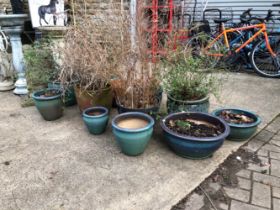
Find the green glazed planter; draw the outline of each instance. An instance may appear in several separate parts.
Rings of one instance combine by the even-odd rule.
[[[102,90],[98,92],[90,91],[82,91],[80,87],[77,85],[75,85],[74,88],[78,106],[81,112],[86,109],[90,107],[100,106],[105,107],[109,110],[112,108],[113,95],[111,87],[112,86],[108,86],[106,89],[102,89]]]
[[[150,116],[146,114],[138,112],[127,112],[129,113],[125,113],[117,115],[112,121],[112,125],[113,133],[120,147],[122,152],[127,155],[130,156],[136,156],[142,154],[151,138],[153,131],[154,119]],[[125,119],[142,119],[147,121],[149,123],[144,128],[134,129],[128,129],[119,127],[118,124],[121,121]]]
[[[45,89],[37,91],[32,94],[32,97],[34,101],[36,107],[44,119],[48,121],[52,121],[57,119],[61,117],[63,114],[63,106],[61,98],[61,92],[56,89],[55,89],[47,88],[49,89]],[[39,97],[47,91],[45,90],[55,90],[59,92],[57,95],[49,97]]]
[[[259,116],[258,116],[254,113],[250,111],[242,109],[227,108],[225,109],[221,108],[223,109],[218,109],[213,111],[212,114],[222,119],[222,117],[220,117],[221,112],[224,111],[229,111],[238,114],[243,114],[254,119],[254,121],[253,123],[245,124],[239,124],[227,123],[230,127],[230,133],[227,139],[233,141],[244,141],[250,138],[256,131],[258,126],[261,122],[261,120]]]
[[[76,104],[76,102],[77,104],[74,90],[74,86],[70,86],[65,92],[63,96],[62,97],[63,104],[66,106],[72,106]],[[58,82],[49,82],[48,84],[48,88],[51,88],[62,89],[62,85]]]
[[[88,129],[91,134],[98,135],[104,133],[105,130],[108,122],[109,117],[108,114],[108,109],[104,107],[90,107],[92,108],[85,109],[83,112],[82,117],[83,115],[83,120],[85,123]],[[91,112],[97,112],[100,114],[96,115],[90,115]]]
[[[167,100],[167,105],[168,113],[173,113],[185,111],[183,112],[201,112],[208,113],[209,109],[209,96],[207,96],[204,98],[199,100],[189,101],[178,100],[174,98],[170,95],[167,95],[168,99]]]

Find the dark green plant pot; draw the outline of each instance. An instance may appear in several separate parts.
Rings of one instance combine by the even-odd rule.
[[[143,153],[152,135],[153,131],[154,119],[150,116],[146,114],[138,112],[127,112],[129,113],[125,113],[117,115],[112,121],[112,125],[113,133],[120,147],[122,152],[125,154],[129,156],[135,156],[139,155]],[[146,120],[149,123],[144,128],[134,129],[128,129],[119,127],[118,124],[121,120],[135,118]]]
[[[167,100],[167,105],[168,113],[173,113],[185,111],[183,112],[201,112],[208,113],[209,109],[209,96],[207,96],[204,98],[200,100],[190,101],[186,101],[174,99],[172,96],[168,95],[167,94],[168,99]]]
[[[105,131],[108,121],[109,118],[108,113],[108,109],[104,107],[90,107],[92,108],[85,109],[83,112],[83,120],[85,123],[90,133],[96,135],[101,134]],[[92,112],[99,112],[100,114],[94,116],[89,114]]]
[[[52,121],[57,119],[61,117],[63,114],[63,106],[61,98],[61,92],[58,94],[54,96],[48,97],[39,97],[47,90],[54,90],[52,89],[45,89],[34,92],[32,95],[32,97],[35,103],[35,105],[38,110],[44,119],[48,121]]]
[[[77,104],[74,90],[74,86],[72,85],[70,86],[69,86],[62,97],[63,104],[66,106],[72,106],[76,104],[76,102]],[[61,84],[58,82],[49,82],[48,84],[48,88],[62,89],[63,88]]]
[[[75,87],[74,85],[75,94],[77,101],[77,103],[81,112],[86,109],[90,107],[98,106],[102,106],[107,108],[109,110],[111,109],[112,105],[113,96],[111,88],[111,86],[109,86],[109,87],[99,91],[100,92],[88,91],[82,91],[78,85],[76,85]]]
[[[254,119],[254,122],[252,123],[240,124],[226,123],[229,125],[230,129],[230,133],[227,139],[233,141],[244,141],[250,138],[256,131],[258,126],[261,122],[261,120],[259,116],[252,112],[247,110],[241,109],[225,108],[227,109],[221,108],[223,109],[218,109],[213,111],[212,114],[218,117],[222,118],[220,115],[222,111],[229,111],[237,114],[241,114],[241,113],[249,117]]]

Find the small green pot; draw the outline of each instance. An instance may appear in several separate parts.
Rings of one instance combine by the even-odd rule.
[[[67,106],[72,106],[76,104],[76,102],[77,104],[74,90],[74,86],[72,84],[65,92],[63,96],[62,94],[62,100],[64,105]],[[52,88],[61,89],[63,88],[61,84],[58,82],[49,82],[48,84],[48,88]]]
[[[91,134],[98,135],[104,133],[105,130],[108,122],[109,117],[108,114],[108,109],[104,107],[90,107],[92,108],[85,109],[82,114],[84,123],[85,123],[88,129]],[[97,112],[100,114],[96,115],[92,115],[90,113],[92,112]]]
[[[167,105],[168,113],[173,113],[185,111],[183,112],[201,112],[208,113],[209,109],[209,96],[207,96],[199,100],[189,101],[178,100],[169,95],[167,95],[168,99],[167,101]]]
[[[123,153],[129,156],[135,156],[139,155],[143,153],[148,143],[151,138],[153,131],[154,119],[150,116],[146,114],[138,112],[127,112],[129,113],[125,113],[117,115],[112,121],[112,125],[113,133]],[[118,126],[118,123],[123,120],[128,119],[134,119],[132,118],[142,119],[147,121],[148,123],[145,127],[137,129],[132,129],[122,128]]]
[[[213,111],[212,114],[218,117],[222,118],[220,115],[222,111],[229,111],[238,114],[243,114],[254,119],[254,121],[253,123],[245,124],[240,124],[226,123],[229,125],[230,129],[230,133],[227,139],[233,141],[244,141],[250,138],[256,131],[258,126],[261,122],[261,120],[259,116],[258,116],[254,113],[250,111],[242,109],[228,108],[225,109],[221,108],[223,109],[218,109]]]
[[[32,97],[35,103],[35,105],[38,110],[44,119],[48,121],[52,121],[57,119],[61,117],[63,114],[63,106],[61,98],[61,92],[56,89],[47,88],[49,89],[45,89],[37,91],[32,94]],[[49,97],[39,97],[43,94],[48,90],[53,90],[58,91],[59,94]]]

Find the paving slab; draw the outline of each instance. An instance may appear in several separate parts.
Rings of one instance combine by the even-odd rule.
[[[230,154],[238,149],[245,142],[232,142],[228,141],[209,159],[197,161],[181,158],[172,153],[164,142],[160,131],[156,131],[148,147],[143,155],[136,157],[127,157],[121,153],[111,133],[110,125],[104,135],[93,136],[88,133],[76,107],[67,108],[63,117],[57,121],[51,122],[44,121],[38,113],[35,107],[21,108],[19,98],[10,93],[0,93],[0,137],[0,209],[80,209],[120,209],[124,210],[153,209],[167,210],[192,191],[222,163]],[[230,74],[226,77],[219,101],[211,98],[211,109],[219,107],[241,107],[254,111],[262,117],[263,121],[259,128],[262,128],[280,112],[280,85],[279,80],[268,79],[252,75],[242,74]],[[278,182],[278,177],[274,182]]]

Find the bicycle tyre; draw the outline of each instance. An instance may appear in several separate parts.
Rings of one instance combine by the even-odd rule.
[[[266,46],[265,38],[257,42],[253,48],[250,54],[250,61],[256,73],[264,77],[275,78],[279,78],[280,76],[280,33],[269,34],[269,39],[272,50],[276,53],[276,57],[274,59],[273,57],[269,52]]]
[[[222,57],[217,57],[205,54],[204,52],[203,54],[203,49],[215,39],[207,34],[201,33],[194,36],[189,40],[185,46],[184,51],[184,55],[186,60],[187,58],[186,56],[192,55],[191,56],[204,60],[205,64],[205,68],[209,69],[210,68],[214,68],[218,63],[221,58]],[[216,53],[221,52],[221,48],[218,42],[217,42],[208,50],[214,53]]]

